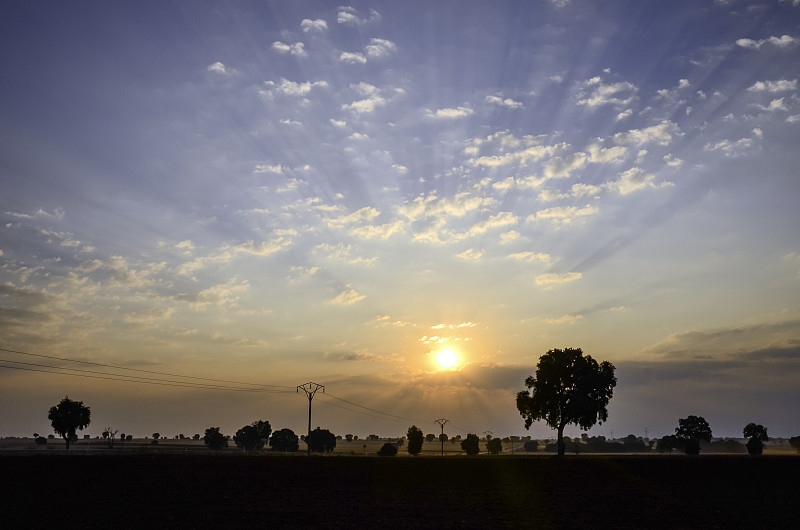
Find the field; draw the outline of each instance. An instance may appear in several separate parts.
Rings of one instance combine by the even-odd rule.
[[[65,452],[52,451],[7,451],[0,453],[0,494],[5,528],[39,528],[49,525],[86,528],[181,527],[234,527],[243,524],[283,528],[302,524],[341,528],[493,528],[796,528],[800,517],[800,458],[793,456],[767,456],[755,459],[745,456],[578,456],[560,460],[552,456],[402,457],[246,455],[234,452],[218,453],[193,451]]]

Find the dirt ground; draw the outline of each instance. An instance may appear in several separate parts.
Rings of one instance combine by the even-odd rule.
[[[335,528],[797,528],[800,515],[800,460],[797,456],[752,458],[745,456],[578,456],[560,460],[551,456],[517,457],[382,457],[246,455],[239,453],[79,453],[10,451],[0,455],[0,501],[4,528],[40,528],[50,525],[69,528],[199,527],[208,528],[234,527],[243,524],[280,528],[309,524]]]

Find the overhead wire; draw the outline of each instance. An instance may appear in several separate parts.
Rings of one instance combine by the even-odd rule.
[[[175,377],[194,381],[183,381],[171,379],[164,379],[128,374],[121,374],[46,364],[0,359],[0,368],[64,375],[94,379],[175,387],[226,391],[280,393],[292,393],[296,391],[296,387],[245,382],[194,376],[186,376],[179,374],[119,366],[110,364],[27,352],[4,348],[0,348],[2,352],[83,364],[118,370],[122,370],[168,377]],[[329,393],[319,394],[351,406],[346,406],[323,399],[320,403],[374,418],[395,421],[410,421],[422,424],[427,422],[423,420],[397,415],[366,406]],[[243,385],[251,388],[234,387],[229,385]]]

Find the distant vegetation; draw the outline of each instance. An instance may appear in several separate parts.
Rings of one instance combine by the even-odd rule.
[[[614,365],[606,361],[599,363],[580,349],[551,349],[539,358],[535,373],[524,380],[527,390],[517,393],[516,405],[527,430],[534,421],[543,421],[557,432],[556,440],[533,441],[530,436],[493,437],[490,431],[485,432],[485,451],[492,456],[504,452],[504,442],[509,443],[513,454],[515,444],[523,443],[515,452],[538,452],[540,448],[563,457],[566,453],[670,453],[680,451],[690,455],[697,455],[702,451],[749,454],[756,457],[764,452],[764,443],[770,440],[765,426],[751,422],[743,428],[744,443],[736,439],[712,439],[712,428],[702,416],[690,415],[679,420],[674,434],[650,440],[631,434],[619,440],[609,440],[602,436],[571,438],[562,434],[566,426],[572,424],[587,430],[597,423],[608,419],[607,407],[617,382]],[[291,429],[285,428],[273,432],[269,421],[258,420],[241,428],[231,437],[221,433],[219,427],[207,427],[204,436],[193,434],[191,441],[202,441],[208,449],[219,451],[227,448],[230,440],[244,452],[256,452],[268,445],[272,452],[297,453],[302,439],[310,452],[326,454],[335,451],[337,440],[349,443],[360,440],[357,435],[336,436],[329,430],[318,427],[307,435],[299,438]],[[394,457],[403,445],[412,457],[422,454],[424,443],[442,445],[449,440],[469,456],[480,454],[480,437],[475,434],[449,436],[443,432],[425,434],[417,425],[410,425],[405,436],[385,442],[376,453],[374,447],[371,454]],[[80,401],[73,401],[66,395],[59,403],[50,408],[48,416],[54,431],[63,438],[67,449],[78,440],[77,432],[90,424],[91,410]],[[118,431],[107,426],[102,433],[102,438],[109,449],[114,449]],[[55,437],[51,434],[46,437],[34,432],[35,445],[44,446]],[[122,433],[118,437],[120,447],[133,440],[133,435]],[[790,445],[800,453],[800,436],[789,439]],[[153,446],[166,439],[155,431],[150,441]],[[382,440],[377,434],[369,434],[365,440],[373,443]],[[175,440],[190,440],[184,434],[177,434]],[[367,444],[363,444],[363,454],[367,454]]]

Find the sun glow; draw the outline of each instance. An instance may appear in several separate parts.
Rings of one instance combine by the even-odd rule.
[[[450,350],[442,350],[436,354],[435,360],[439,367],[443,369],[453,369],[458,365],[459,361],[458,355],[454,351]]]

